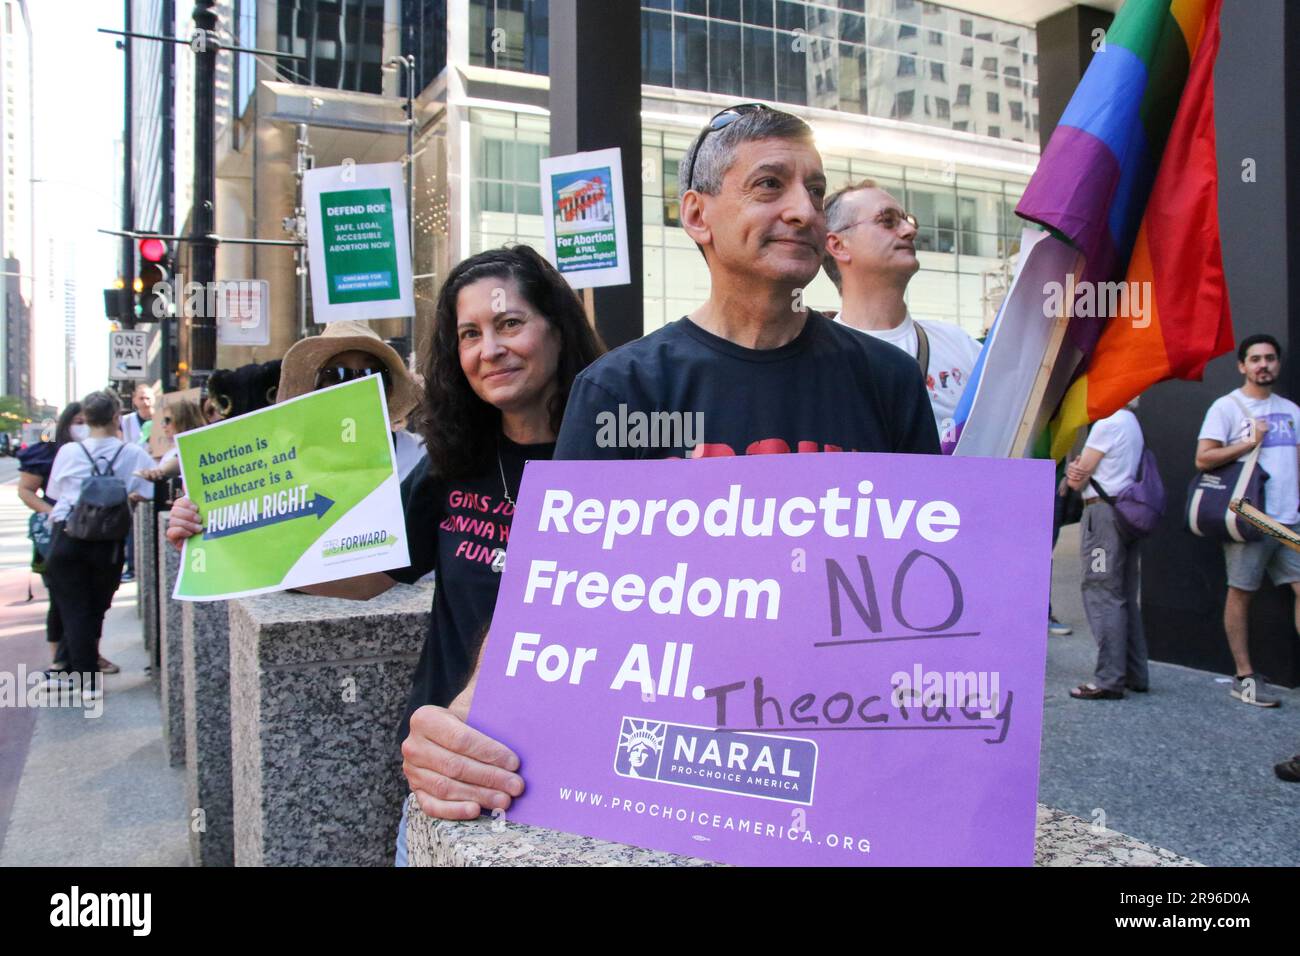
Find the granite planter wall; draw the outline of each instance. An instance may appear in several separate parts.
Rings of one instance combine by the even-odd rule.
[[[231,769],[229,615],[229,602],[182,602],[182,679],[185,745],[186,791],[190,828],[189,837],[191,861],[195,866],[231,866],[234,862],[234,831]]]
[[[135,549],[135,570],[138,593],[137,607],[142,618],[144,643],[151,662],[151,674],[157,689],[160,679],[160,651],[158,639],[158,591],[157,530],[156,513],[151,502],[142,502],[133,510],[133,545]]]
[[[180,551],[165,543],[165,530],[170,514],[170,510],[159,513],[157,517],[158,539],[161,543],[158,556],[156,599],[159,610],[158,636],[161,660],[159,671],[163,738],[170,765],[176,767],[184,766],[185,760],[184,681],[182,603],[171,598],[179,568]]]
[[[709,861],[484,817],[474,821],[440,821],[424,816],[412,794],[408,799],[408,862],[411,867],[568,866],[714,866]],[[1198,866],[1194,861],[1111,830],[1097,829],[1082,819],[1059,810],[1038,805],[1034,866]]]
[[[394,837],[407,787],[401,774],[396,729],[409,693],[412,674],[426,632],[432,597],[432,585],[398,586],[368,602],[281,593],[232,601],[230,623],[231,729],[236,865],[392,865]]]

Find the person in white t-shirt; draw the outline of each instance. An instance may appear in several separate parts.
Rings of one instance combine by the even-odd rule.
[[[1123,699],[1126,689],[1146,693],[1149,684],[1147,647],[1139,605],[1139,553],[1119,527],[1113,500],[1136,482],[1144,448],[1142,432],[1135,413],[1136,401],[1092,425],[1082,454],[1067,465],[1066,480],[1070,487],[1081,492],[1085,508],[1080,522],[1083,571],[1082,593],[1085,612],[1099,651],[1093,682],[1071,689],[1071,697],[1084,700]]]
[[[924,375],[943,450],[949,454],[955,444],[954,413],[980,352],[981,345],[954,323],[912,319],[903,300],[908,283],[920,267],[915,248],[916,219],[904,212],[897,200],[871,180],[861,180],[828,196],[824,205],[828,231],[823,267],[842,295],[842,310],[834,320],[894,345],[920,361],[923,352],[928,353]]]
[[[1236,461],[1260,447],[1258,462],[1269,476],[1264,487],[1264,511],[1273,519],[1300,532],[1300,469],[1297,450],[1300,406],[1272,392],[1280,373],[1281,347],[1271,335],[1259,334],[1245,338],[1238,347],[1239,371],[1245,376],[1243,387],[1216,400],[1208,410],[1198,437],[1196,469],[1207,472]],[[1236,668],[1231,693],[1234,698],[1262,707],[1277,707],[1281,700],[1264,693],[1264,678],[1254,672],[1249,654],[1248,609],[1254,593],[1260,588],[1266,572],[1275,585],[1290,585],[1295,595],[1300,595],[1300,555],[1271,536],[1258,541],[1224,544],[1228,587],[1223,622]],[[1300,601],[1295,602],[1296,629],[1300,632]]]
[[[124,559],[124,540],[89,541],[72,539],[64,533],[65,524],[80,497],[83,485],[96,468],[101,475],[109,471],[124,482],[133,503],[153,497],[153,484],[136,473],[154,466],[144,447],[120,440],[120,406],[117,397],[107,392],[93,392],[82,401],[82,411],[91,434],[85,440],[68,442],[59,448],[51,468],[47,491],[58,500],[48,518],[52,533],[45,569],[52,600],[57,603],[63,626],[64,659],[69,671],[86,675],[83,694],[92,699],[103,695],[99,685],[98,645],[106,612],[119,585]],[[66,674],[50,674],[48,686],[65,686],[72,679]]]
[[[143,444],[147,437],[143,426],[153,420],[154,395],[150,387],[142,382],[135,387],[132,397],[134,411],[121,418],[121,438],[129,444]]]

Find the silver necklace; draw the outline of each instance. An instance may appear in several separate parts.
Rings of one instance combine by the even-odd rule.
[[[496,449],[500,475],[502,482],[504,500],[513,508],[516,502],[509,492],[504,473],[504,469],[500,453],[500,446],[498,441]]]

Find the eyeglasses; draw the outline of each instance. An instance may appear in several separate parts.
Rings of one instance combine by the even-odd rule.
[[[359,369],[343,366],[324,366],[317,372],[314,389],[318,390],[329,386],[336,385],[377,374],[382,377],[385,389],[391,388],[391,374],[387,366],[382,366],[375,367],[364,367]]]
[[[906,222],[914,228],[918,228],[918,221],[915,216],[897,209],[885,209],[869,220],[865,219],[856,221],[838,229],[832,231],[839,234],[865,222],[881,226],[890,231],[896,231],[901,223]]]
[[[687,166],[685,179],[688,191],[694,188],[694,173],[697,160],[705,139],[710,132],[723,129],[744,116],[755,112],[770,109],[762,103],[745,103],[725,109],[711,118],[707,126],[700,134],[691,153]]]

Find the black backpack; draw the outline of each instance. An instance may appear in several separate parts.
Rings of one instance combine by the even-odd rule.
[[[79,446],[91,461],[92,473],[82,484],[80,494],[64,526],[64,534],[71,538],[84,541],[120,541],[126,539],[132,524],[129,496],[125,481],[113,473],[115,463],[126,446],[122,444],[107,465],[107,470],[101,472],[100,467],[106,459],[95,459],[80,441]]]

